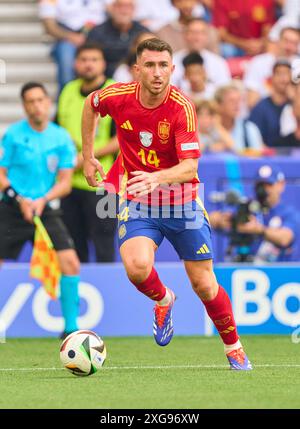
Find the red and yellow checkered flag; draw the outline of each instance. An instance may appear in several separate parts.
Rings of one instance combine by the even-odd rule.
[[[33,220],[36,227],[35,233],[33,250],[30,265],[30,276],[39,280],[40,280],[46,292],[52,299],[56,299],[58,294],[58,287],[61,275],[57,254],[53,247],[53,244],[41,220],[38,216],[34,216]]]

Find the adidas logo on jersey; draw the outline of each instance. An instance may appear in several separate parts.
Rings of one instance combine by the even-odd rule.
[[[197,252],[197,254],[205,254],[210,253],[210,251],[206,244],[203,244]]]
[[[128,130],[133,130],[133,128],[129,120],[128,120],[122,124],[121,127],[122,128]]]

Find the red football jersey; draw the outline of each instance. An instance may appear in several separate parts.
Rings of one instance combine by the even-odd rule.
[[[117,83],[109,86],[102,90],[93,92],[91,103],[94,110],[100,113],[102,117],[109,115],[113,118],[116,124],[121,156],[118,161],[124,168],[125,178],[122,182],[120,191],[123,196],[130,199],[130,196],[125,196],[126,180],[130,179],[133,171],[142,171],[151,172],[172,167],[178,164],[180,160],[188,158],[199,158],[200,154],[197,128],[197,118],[194,107],[190,100],[175,87],[170,85],[164,101],[156,108],[146,108],[139,101],[140,84],[136,82],[127,84]],[[192,196],[184,195],[185,202],[195,197],[198,180],[196,176],[191,182]],[[183,184],[174,188],[172,196],[173,204],[178,197],[182,198]],[[160,204],[165,199],[160,196]],[[111,181],[112,174],[107,175]],[[117,163],[112,170],[116,170]],[[152,197],[151,204],[155,203]]]
[[[272,25],[275,21],[275,4],[274,0],[215,0],[212,13],[213,17],[213,25],[217,27],[223,27],[227,29],[230,34],[247,39],[254,38],[259,38],[263,36],[263,30],[266,25]]]

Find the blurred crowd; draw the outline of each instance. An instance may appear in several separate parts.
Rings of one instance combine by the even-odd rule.
[[[134,80],[135,46],[144,39],[157,36],[168,42],[173,47],[175,70],[171,81],[195,102],[199,119],[199,133],[203,153],[228,152],[253,156],[281,154],[298,156],[300,144],[300,103],[297,94],[300,87],[291,80],[291,64],[300,55],[300,4],[297,0],[93,0],[40,0],[39,14],[47,33],[51,35],[54,41],[52,54],[57,64],[57,76],[60,93],[70,81],[82,78],[92,80],[93,70],[114,81],[127,82]],[[78,48],[91,44],[98,45],[102,51],[103,69],[95,71],[95,61],[88,58],[82,68],[78,64]]]

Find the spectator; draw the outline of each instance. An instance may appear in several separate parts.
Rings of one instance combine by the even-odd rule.
[[[263,207],[261,211],[255,214],[250,215],[247,222],[240,222],[236,224],[235,241],[234,245],[235,249],[231,249],[230,256],[236,261],[252,261],[257,264],[276,262],[296,261],[299,232],[299,215],[293,206],[289,206],[282,201],[282,196],[285,189],[285,177],[282,171],[277,167],[273,165],[262,165],[259,169],[257,173],[254,189],[256,195],[256,199],[260,199]],[[228,232],[232,231],[232,213],[223,211],[210,212],[210,222],[212,227],[218,229]],[[240,247],[236,238],[238,233],[242,235],[242,241],[249,245]],[[248,246],[248,253],[245,252]]]
[[[146,32],[142,32],[137,35],[131,44],[129,52],[127,57],[124,62],[121,63],[116,69],[114,73],[113,78],[116,82],[124,82],[126,83],[137,80],[137,77],[135,71],[134,65],[136,62],[136,49],[139,43],[140,43],[144,40],[155,37],[152,33]]]
[[[215,99],[218,105],[219,112],[221,119],[221,123],[225,129],[229,132],[234,142],[233,150],[237,153],[244,154],[255,152],[261,153],[264,148],[262,136],[257,126],[252,122],[248,120],[242,119],[240,115],[241,111],[241,105],[242,99],[240,90],[235,85],[230,85],[219,88],[215,95]]]
[[[84,2],[80,0],[74,0],[70,2],[69,0],[41,0],[39,3],[39,15],[42,21],[46,31],[49,34],[55,39],[55,43],[53,51],[53,56],[57,64],[57,78],[60,92],[65,84],[75,78],[73,66],[75,57],[76,48],[84,43],[88,31],[95,25],[102,23],[105,18],[105,0],[88,0]]]
[[[114,260],[114,238],[116,223],[114,218],[101,219],[97,216],[96,207],[102,197],[96,194],[96,190],[88,185],[82,171],[82,163],[81,116],[86,97],[95,90],[104,88],[115,82],[104,75],[105,63],[102,50],[97,44],[91,42],[83,45],[77,51],[75,63],[75,70],[80,78],[68,83],[64,88],[60,96],[58,104],[58,121],[70,134],[77,148],[77,165],[73,176],[72,191],[67,197],[62,200],[62,207],[64,214],[64,219],[73,239],[81,262],[89,262],[88,247],[88,239],[92,240],[95,246],[97,262],[110,262]],[[110,115],[102,118],[95,139],[95,155],[100,161],[106,173],[110,169],[114,161],[114,156],[118,149],[118,143],[116,137],[111,138],[115,132]]]
[[[171,0],[153,0],[149,1],[141,0],[136,0],[136,10],[134,18],[153,32],[156,32],[164,26],[178,18],[178,11],[173,5]]]
[[[208,82],[213,86],[215,91],[220,86],[228,84],[231,79],[229,68],[225,60],[218,55],[206,49],[208,42],[208,24],[203,20],[199,18],[192,18],[187,24],[184,34],[187,48],[175,53],[173,57],[173,62],[175,65],[175,69],[172,78],[172,83],[182,89],[183,91],[188,90],[189,85],[184,78],[184,71],[183,60],[185,56],[191,52],[198,52],[202,56],[207,77]]]
[[[296,96],[293,102],[292,107],[294,119],[296,123],[296,128],[293,132],[285,136],[280,138],[276,143],[276,148],[279,154],[285,155],[300,156],[300,98]]]
[[[148,29],[133,19],[135,8],[135,0],[113,0],[109,8],[110,18],[102,24],[97,26],[92,29],[88,36],[88,41],[94,41],[98,43],[102,46],[107,66],[106,71],[106,76],[112,77],[117,66],[121,61],[125,59],[128,54],[130,46],[137,35],[142,32],[149,32]]]
[[[300,85],[298,84],[293,84],[292,82],[291,86],[292,90],[293,91],[289,90],[289,98],[291,102],[285,106],[282,112],[280,120],[280,134],[283,138],[284,137],[292,133],[296,130],[297,126],[297,122],[294,114],[293,103],[295,99],[300,97]]]
[[[172,46],[173,52],[175,52],[186,48],[186,42],[184,36],[185,27],[191,18],[196,17],[200,17],[204,14],[204,10],[199,10],[199,7],[197,7],[197,0],[169,0],[178,11],[178,18],[160,29],[157,33],[157,37],[168,42]],[[210,36],[209,41],[213,47],[213,50],[217,50],[216,46],[218,42],[217,38],[216,33],[212,27],[209,27]]]
[[[284,28],[289,27],[299,30],[300,28],[300,11],[299,2],[296,0],[284,0],[283,11],[283,15],[275,23],[270,30],[269,35],[269,39],[275,46],[278,41],[280,37],[280,33]],[[299,54],[300,52],[300,46],[299,48]]]
[[[291,66],[289,62],[285,60],[281,60],[276,62],[273,68],[273,72],[271,82],[271,95],[261,100],[253,109],[250,114],[249,119],[257,125],[262,135],[265,144],[270,147],[274,146],[276,142],[280,137],[280,118],[283,110],[287,103],[289,102],[287,89],[291,82]]]
[[[251,0],[247,1],[235,0],[214,0],[214,4],[212,9],[213,23],[218,29],[220,38],[223,43],[221,45],[221,53],[225,58],[232,57],[237,57],[247,55],[257,55],[265,50],[268,32],[275,19],[275,5],[274,0]]]
[[[228,132],[222,125],[218,114],[218,110],[216,106],[213,101],[205,100],[198,104],[197,108],[197,112],[199,123],[199,132],[200,148],[202,152],[207,153],[211,153],[231,151],[234,146],[233,140]]]
[[[185,90],[185,92],[193,101],[196,105],[202,100],[205,99],[211,99],[214,94],[214,86],[207,81],[206,72],[204,66],[204,61],[201,55],[197,52],[192,52],[183,58],[183,64],[185,72],[184,76],[189,86]]]
[[[276,50],[274,53],[268,52],[256,56],[248,63],[244,81],[245,86],[247,90],[247,97],[248,101],[247,103],[250,109],[263,97],[266,97],[270,92],[270,79],[272,75],[272,70],[275,63],[278,58],[285,58],[291,61],[296,58],[300,41],[300,32],[293,28],[288,27],[283,29],[280,34],[280,38],[276,46]]]

